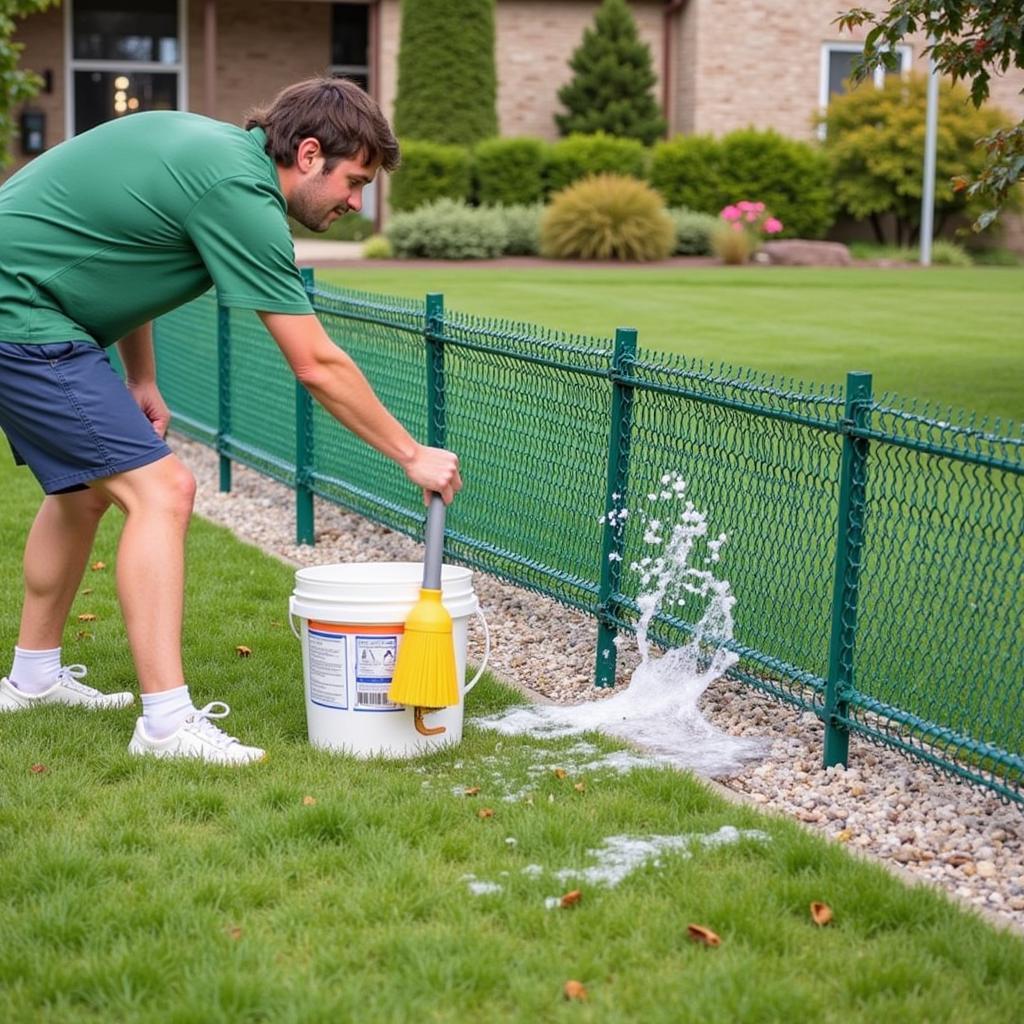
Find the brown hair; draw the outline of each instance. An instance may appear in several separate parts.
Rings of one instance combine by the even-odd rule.
[[[294,84],[282,90],[268,107],[254,109],[246,117],[245,128],[262,127],[267,135],[265,150],[282,168],[294,166],[298,144],[305,138],[317,138],[326,158],[325,170],[330,170],[340,160],[363,156],[367,163],[380,162],[383,170],[392,171],[398,166],[400,158],[399,146],[389,125],[376,102],[354,82],[342,78],[318,77]]]

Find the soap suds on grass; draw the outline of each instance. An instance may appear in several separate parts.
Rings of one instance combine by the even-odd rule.
[[[733,639],[733,611],[735,600],[727,580],[718,579],[710,567],[718,563],[728,538],[723,534],[710,540],[707,517],[685,498],[687,483],[675,472],[662,476],[660,490],[647,496],[651,503],[667,506],[661,514],[641,513],[644,542],[656,552],[630,564],[630,570],[639,576],[637,639],[641,660],[627,688],[609,699],[575,706],[535,706],[509,709],[494,715],[474,719],[475,724],[509,735],[524,735],[552,739],[594,730],[638,744],[655,761],[711,777],[732,775],[750,761],[764,758],[769,745],[762,739],[730,736],[703,717],[697,705],[704,690],[739,660],[725,645]],[[653,658],[648,639],[649,626],[657,613],[679,615],[688,602],[693,606],[705,605],[688,644]],[[616,530],[622,529],[630,513],[623,507],[612,508],[606,516]]]

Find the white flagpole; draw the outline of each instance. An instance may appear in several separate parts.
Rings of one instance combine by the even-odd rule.
[[[931,265],[934,218],[934,206],[939,76],[934,58],[930,54],[929,61],[929,74],[927,92],[927,105],[920,236],[920,264],[926,267]],[[934,38],[929,38],[929,44],[934,45]]]

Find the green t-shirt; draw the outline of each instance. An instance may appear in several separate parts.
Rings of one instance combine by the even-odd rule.
[[[274,162],[264,151],[265,134],[183,112],[162,111],[136,114],[109,122],[61,144],[31,162],[0,188],[0,342],[47,343],[88,337],[107,347],[132,329],[216,287],[221,304],[289,315],[313,312],[297,267]]]

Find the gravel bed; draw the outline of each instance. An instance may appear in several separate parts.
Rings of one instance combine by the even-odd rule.
[[[822,727],[817,718],[730,680],[719,680],[705,692],[700,709],[716,726],[732,734],[766,737],[772,741],[768,758],[716,783],[738,797],[795,819],[856,851],[875,857],[910,879],[936,885],[999,922],[1024,930],[1024,816],[1018,808],[888,749],[851,737],[849,768],[821,769]],[[232,493],[218,492],[218,459],[208,447],[177,437],[174,450],[198,478],[197,514],[231,529],[239,538],[297,566],[356,561],[421,561],[423,547],[409,538],[317,499],[315,505],[316,547],[294,544],[294,492],[248,469],[234,465]],[[476,572],[473,585],[491,629],[490,670],[537,701],[568,704],[610,696],[612,691],[595,689],[592,684],[597,632],[593,619],[535,593]],[[626,684],[639,659],[628,644],[619,654],[618,685]],[[484,652],[478,629],[470,626],[468,660],[478,662]]]

